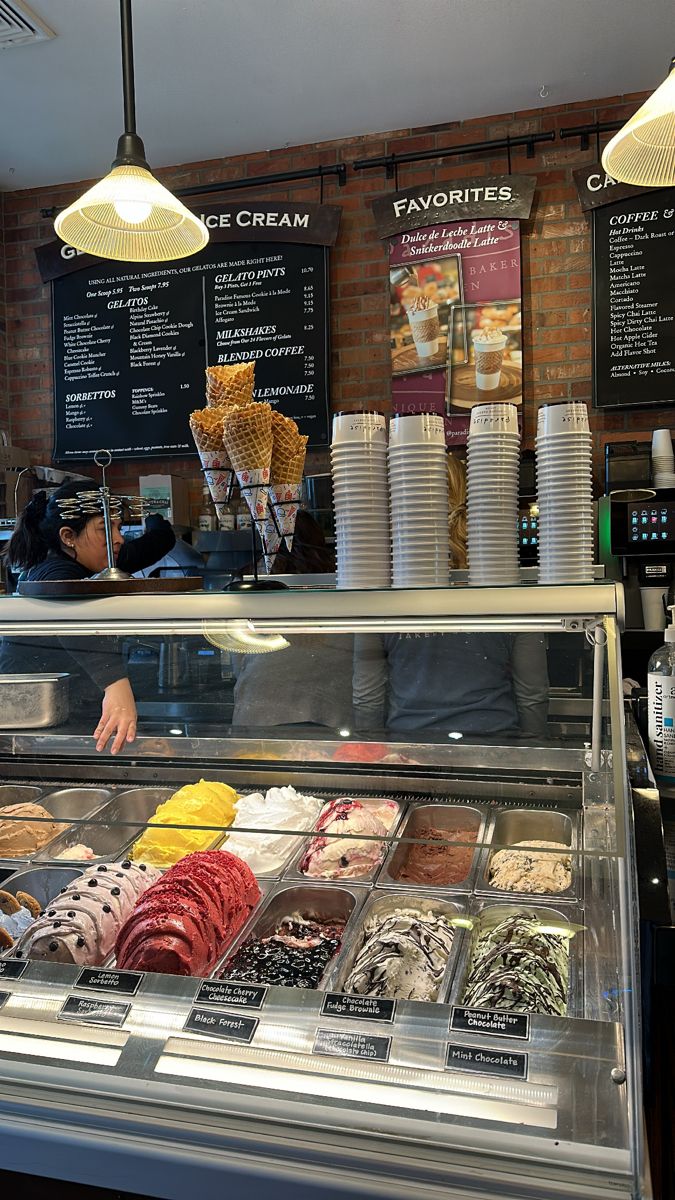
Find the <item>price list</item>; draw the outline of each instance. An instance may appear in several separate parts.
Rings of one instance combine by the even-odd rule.
[[[205,404],[205,366],[256,360],[254,399],[267,402],[295,419],[311,445],[324,445],[328,438],[328,363],[327,248],[316,244],[238,242],[211,242],[202,253],[185,262],[147,265],[99,264],[54,279],[53,303],[56,461],[89,458],[102,446],[123,458],[183,456],[195,452],[189,428],[189,413]]]
[[[675,398],[675,299],[671,282],[675,259],[675,206],[671,192],[644,193],[594,211],[594,378],[596,407],[611,407],[672,403]]]

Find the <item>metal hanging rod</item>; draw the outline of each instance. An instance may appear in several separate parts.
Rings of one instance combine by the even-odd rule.
[[[389,155],[357,160],[352,163],[354,170],[386,168],[387,176],[391,177],[398,166],[407,163],[466,155],[505,151],[509,154],[512,149],[522,146],[527,146],[527,157],[534,158],[534,146],[538,143],[555,141],[555,131],[548,132],[502,138],[496,140],[400,154],[393,152]]]
[[[580,150],[589,150],[591,136],[595,137],[599,147],[599,138],[602,133],[612,132],[617,130],[625,124],[625,119],[616,121],[588,123],[583,125],[559,129],[559,136],[561,140],[578,137],[580,138]]]
[[[173,189],[174,195],[185,196],[200,195],[294,181],[306,179],[323,179],[329,176],[337,176],[339,187],[344,187],[347,181],[347,166],[344,162],[330,165],[294,171],[276,173],[265,175],[240,179]]]

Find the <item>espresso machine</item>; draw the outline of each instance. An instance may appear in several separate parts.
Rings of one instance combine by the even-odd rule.
[[[599,507],[599,556],[608,576],[623,581],[625,592],[626,630],[663,631],[666,623],[666,606],[669,601],[669,591],[675,575],[675,489],[658,489],[646,487],[614,491],[602,498]]]

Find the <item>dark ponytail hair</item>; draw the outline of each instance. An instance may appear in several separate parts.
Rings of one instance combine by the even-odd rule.
[[[91,485],[83,481],[72,481],[63,485],[50,496],[43,490],[36,491],[19,517],[5,553],[9,565],[12,569],[28,570],[43,561],[50,552],[62,552],[63,548],[60,536],[60,529],[67,527],[79,535],[93,515],[64,518],[56,501],[75,498],[79,492]]]

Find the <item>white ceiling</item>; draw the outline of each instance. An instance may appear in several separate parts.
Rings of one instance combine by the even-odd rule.
[[[675,3],[671,0],[422,0],[135,0],[134,15],[138,131],[145,141],[149,162],[157,167],[393,129],[425,125],[651,89],[665,76],[675,45]],[[30,0],[33,9],[58,36],[42,44],[0,50],[0,189],[22,189],[99,176],[108,169],[122,125],[118,0]]]

